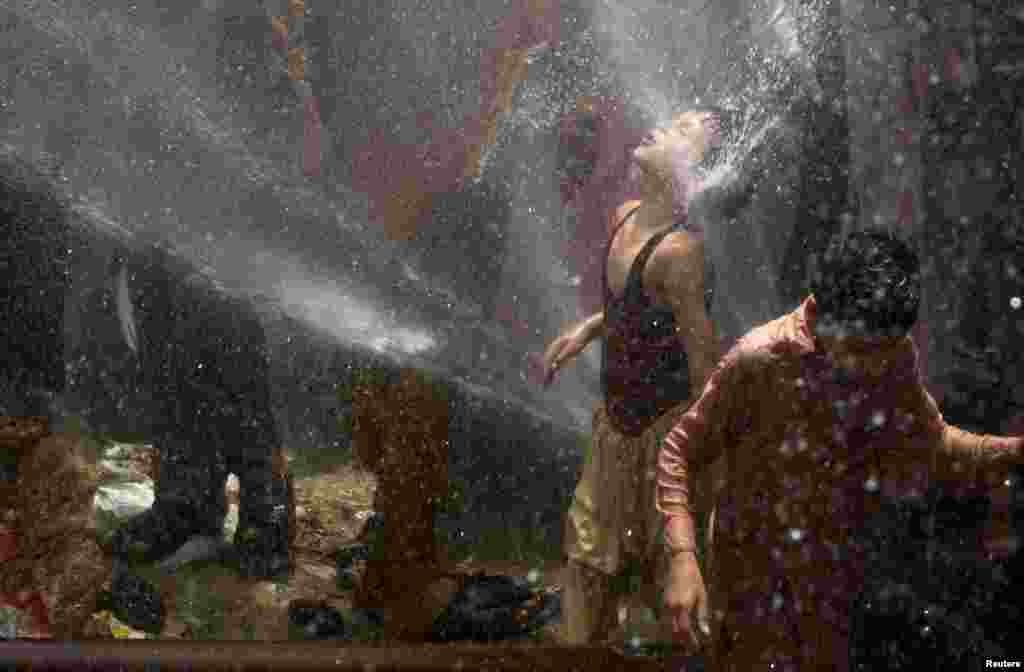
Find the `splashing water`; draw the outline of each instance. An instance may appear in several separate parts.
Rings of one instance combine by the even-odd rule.
[[[733,119],[715,159],[707,168],[698,190],[690,194],[692,216],[700,218],[719,283],[713,317],[727,337],[735,337],[756,324],[772,318],[782,309],[775,261],[793,228],[794,214],[785,194],[796,178],[794,166],[799,164],[797,135],[789,130],[789,110],[799,99],[821,97],[813,66],[824,45],[814,43],[807,28],[821,22],[821,8],[809,5],[799,9],[785,0],[750,0],[732,5],[694,0],[595,0],[592,5],[593,19],[605,52],[637,106],[655,123],[663,123],[679,112],[692,107],[725,109]],[[716,217],[712,193],[720,192],[741,179],[751,179],[758,172],[759,194],[772,190],[756,209],[749,207],[729,222]],[[702,191],[707,193],[706,208],[700,204]]]
[[[419,304],[434,302],[450,322],[469,315],[457,289],[422,274],[405,249],[387,240],[356,214],[363,199],[342,180],[327,190],[303,178],[296,155],[302,134],[279,123],[283,115],[252,94],[227,95],[208,41],[216,21],[194,14],[200,24],[174,32],[134,6],[115,11],[87,3],[4,0],[0,7],[24,25],[12,34],[24,42],[18,62],[32,75],[21,78],[2,103],[11,121],[1,140],[35,164],[54,157],[80,213],[95,226],[125,239],[141,234],[165,238],[197,265],[214,269],[219,281],[244,293],[272,295],[333,335],[414,353],[430,352],[445,339]],[[513,104],[498,121],[496,139],[481,153],[481,171],[508,175],[514,162],[525,166],[513,188],[515,202],[524,205],[512,215],[508,247],[521,246],[530,266],[507,265],[505,274],[563,309],[568,300],[553,294],[551,236],[561,216],[537,204],[557,198],[557,185],[530,160],[552,147],[524,150],[519,140],[544,137],[577,98],[625,86],[650,120],[667,119],[685,104],[712,103],[743,111],[743,124],[707,177],[710,184],[724,184],[749,153],[773,134],[787,85],[801,76],[799,62],[811,57],[794,38],[796,23],[782,12],[783,3],[744,8],[760,32],[735,25],[739,15],[713,4],[646,2],[595,2],[590,9],[593,27],[581,27],[571,38],[534,45],[527,56],[529,76],[517,86]],[[478,64],[466,37],[488,23],[482,7],[467,11],[450,31],[466,33],[461,47],[445,37],[445,18],[461,6],[448,1],[429,11],[432,24],[414,17],[403,24],[404,40],[419,49],[416,66],[440,93],[440,110],[456,120],[455,106],[472,107]],[[79,136],[54,149],[53,139],[69,109],[75,113]],[[395,102],[410,97],[405,89],[393,92],[385,118],[399,116]],[[531,328],[547,333],[559,319],[540,316]],[[586,384],[568,393],[590,406]],[[77,85],[90,94],[60,93]],[[765,42],[781,45],[765,58]],[[221,3],[206,3],[206,11],[219,11]],[[405,295],[394,286],[417,287]],[[456,68],[442,67],[454,56]],[[288,264],[298,271],[280,274]]]
[[[296,150],[301,147],[301,125],[282,121],[296,106],[267,104],[260,81],[240,92],[225,89],[222,54],[217,49],[223,16],[207,16],[192,8],[187,29],[168,25],[144,5],[112,9],[92,4],[2,0],[0,9],[12,38],[7,46],[17,72],[0,89],[0,110],[8,122],[0,138],[7,151],[36,165],[49,164],[78,215],[90,226],[128,244],[161,238],[230,293],[273,298],[285,312],[339,340],[381,351],[400,360],[419,356],[426,364],[485,385],[490,395],[546,407],[576,425],[589,414],[570,401],[568,409],[517,379],[514,371],[496,376],[490,369],[515,367],[515,352],[484,362],[466,362],[462,341],[491,341],[499,350],[524,347],[501,333],[501,325],[477,324],[463,290],[419,272],[414,254],[387,239],[361,216],[363,197],[342,179],[326,187],[303,178]],[[449,49],[437,40],[425,48],[425,68],[439,66],[431,79],[440,85],[443,109],[459,119],[447,103],[473,107],[473,76],[479,77],[477,54]],[[486,169],[503,162],[499,148],[511,138],[506,120],[482,161]],[[479,12],[460,15],[458,30],[470,35],[490,21]],[[541,128],[547,117],[524,115],[513,109],[504,116]],[[552,51],[551,43],[536,45],[527,58],[535,63]],[[409,99],[407,90],[392,91],[392,102]],[[207,13],[225,10],[220,3],[205,3]],[[445,66],[456,52],[462,64],[455,68]],[[436,25],[446,22],[440,12],[433,12]],[[123,324],[131,341],[130,319]],[[232,66],[248,72],[260,67]]]
[[[765,141],[769,134],[781,124],[781,114],[769,118],[756,120],[748,118],[737,131],[735,140],[725,143],[718,158],[704,174],[700,182],[700,190],[708,190],[727,186],[739,178],[738,172],[744,159]]]

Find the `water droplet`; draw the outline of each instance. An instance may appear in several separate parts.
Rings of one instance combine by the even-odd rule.
[[[884,411],[878,410],[872,415],[871,420],[872,425],[877,428],[881,427],[885,424],[886,420],[886,415]]]
[[[779,609],[784,605],[784,599],[780,594],[776,593],[772,597],[772,607],[775,611]]]
[[[1010,303],[1012,310],[1016,310],[1020,308],[1022,304],[1022,300],[1020,296],[1015,296],[1011,298]]]
[[[787,535],[790,540],[794,542],[800,542],[804,538],[805,534],[804,530],[797,528],[791,528],[787,531]]]
[[[869,492],[875,492],[879,490],[880,484],[877,478],[873,476],[867,479],[864,484],[864,488]]]

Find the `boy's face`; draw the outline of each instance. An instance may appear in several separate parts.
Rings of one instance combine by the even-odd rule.
[[[688,112],[679,115],[668,124],[656,128],[648,134],[642,144],[633,151],[634,158],[642,168],[669,175],[676,173],[680,168],[680,163],[692,163],[700,161],[708,147],[720,142],[720,132],[718,119],[714,114],[705,112]]]

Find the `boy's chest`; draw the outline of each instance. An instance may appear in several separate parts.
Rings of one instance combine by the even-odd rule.
[[[876,493],[888,488],[906,491],[927,476],[927,465],[911,458],[922,451],[914,450],[921,428],[914,411],[886,390],[830,387],[815,380],[797,368],[787,374],[757,382],[760,392],[751,405],[747,427],[739,428],[739,439],[729,452],[730,478],[733,504],[764,524],[769,516],[786,525],[788,518],[798,518],[797,523],[807,523],[808,516],[825,520],[839,516],[858,516]]]

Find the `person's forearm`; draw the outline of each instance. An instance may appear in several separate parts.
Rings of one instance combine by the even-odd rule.
[[[696,529],[692,513],[674,512],[665,514],[664,535],[665,545],[671,554],[696,552]]]
[[[605,332],[604,313],[602,311],[594,314],[586,319],[584,326],[585,330],[585,342],[589,343],[592,340],[603,336]]]
[[[694,482],[694,465],[687,455],[688,443],[685,439],[685,433],[678,425],[667,436],[659,454],[656,505],[659,512],[664,516],[665,544],[671,553],[695,550],[696,540],[696,531],[691,500],[691,489],[690,484]]]
[[[963,471],[963,467],[967,467],[971,472],[1004,472],[1014,465],[1024,461],[1024,437],[1010,437],[982,434],[976,434],[962,430],[952,425],[946,425],[942,433],[939,447],[939,451],[954,462],[954,471]]]
[[[671,551],[682,552],[694,549],[696,543],[697,511],[706,513],[712,509],[713,488],[704,485],[724,454],[727,446],[734,445],[734,432],[750,423],[750,405],[746,399],[750,388],[736,356],[726,356],[710,377],[700,396],[667,434],[658,452],[657,467],[656,508],[665,518],[665,543]]]

